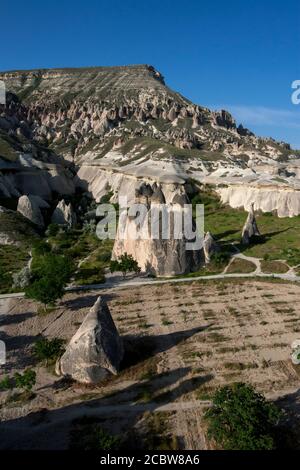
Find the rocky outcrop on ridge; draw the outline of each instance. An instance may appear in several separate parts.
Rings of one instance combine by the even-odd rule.
[[[135,190],[135,203],[144,205],[146,211],[141,215],[129,215],[124,218],[120,217],[118,230],[114,245],[112,257],[117,259],[126,252],[136,260],[142,271],[160,276],[170,276],[186,273],[197,269],[201,263],[203,255],[201,249],[193,250],[187,249],[187,241],[184,236],[177,239],[175,235],[174,223],[175,217],[182,218],[184,211],[184,204],[188,202],[184,186],[179,184],[164,184],[160,185],[143,183]],[[169,222],[169,228],[164,233],[162,227],[166,227],[162,222],[162,217]],[[154,238],[154,226],[157,230],[157,234]]]
[[[209,231],[205,235],[203,243],[203,250],[206,264],[210,263],[212,255],[218,252],[219,248],[219,247],[215,240]]]
[[[76,214],[73,208],[71,203],[66,203],[65,200],[61,200],[57,205],[53,213],[51,218],[51,222],[60,225],[68,225],[66,226],[71,227],[75,226],[77,219]]]
[[[76,381],[81,383],[92,384],[97,384],[110,374],[117,375],[124,353],[122,340],[119,335],[112,318],[106,302],[103,298],[99,297],[96,302],[87,315],[82,324],[69,343],[64,354],[58,361],[56,365],[56,371],[58,375],[62,375],[70,377]]]
[[[33,239],[38,239],[38,226],[34,224],[18,212],[8,209],[4,207],[0,206],[0,245],[17,245],[15,246],[24,245],[28,245],[29,240],[32,244]]]
[[[244,226],[242,232],[242,243],[247,246],[250,242],[252,237],[255,236],[259,236],[260,234],[257,225],[254,210],[254,203],[252,203]]]
[[[277,155],[285,156],[292,153],[288,145],[267,139],[259,139],[242,126],[237,126],[232,116],[226,110],[214,111],[194,104],[166,86],[162,75],[150,65],[137,65],[124,67],[97,67],[77,69],[59,69],[1,73],[0,78],[6,83],[9,91],[13,93],[10,106],[0,114],[0,129],[11,131],[15,137],[33,138],[40,144],[46,144],[66,157],[79,159],[89,151],[98,154],[107,149],[111,149],[123,139],[124,144],[129,139],[146,137],[181,149],[205,151],[220,151],[220,159],[223,152],[225,161],[231,152],[242,156],[249,150],[260,152],[262,156],[267,155],[270,151]]]
[[[38,196],[30,195],[24,195],[19,198],[18,202],[17,211],[19,212],[26,218],[39,227],[42,228],[44,227],[44,220],[41,209],[49,209],[49,204]]]

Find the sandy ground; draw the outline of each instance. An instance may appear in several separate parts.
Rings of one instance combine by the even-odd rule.
[[[70,339],[99,295],[98,292],[68,293],[55,310],[45,315],[37,315],[37,305],[25,299],[11,299],[2,307],[0,321],[1,334],[7,344],[7,363],[2,375],[33,366],[37,372],[37,383],[34,389],[35,398],[14,403],[10,397],[14,392],[0,392],[0,448],[41,448],[54,449],[67,448],[69,444],[69,433],[76,419],[85,416],[93,417],[111,432],[126,435],[135,442],[149,446],[149,435],[154,432],[161,437],[161,441],[172,438],[174,447],[184,449],[205,449],[209,447],[205,437],[205,427],[202,417],[212,393],[217,386],[237,381],[244,381],[252,384],[270,399],[278,399],[295,421],[300,413],[299,399],[300,371],[290,363],[291,342],[300,337],[300,286],[288,283],[238,280],[232,281],[197,281],[188,283],[133,287],[122,290],[101,292],[107,301],[120,333],[124,338],[126,354],[121,373],[98,387],[89,387],[71,383],[54,375],[53,368],[36,363],[31,347],[40,335]]]

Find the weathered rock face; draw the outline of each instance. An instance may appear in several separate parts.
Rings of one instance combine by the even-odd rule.
[[[18,213],[19,212],[25,217],[32,222],[38,226],[42,228],[44,227],[44,219],[42,214],[41,209],[48,209],[49,207],[48,203],[38,196],[29,195],[29,196],[24,195],[19,198],[17,209]]]
[[[217,252],[219,248],[218,245],[209,231],[205,235],[203,243],[203,250],[205,259],[205,263],[210,263],[212,255]]]
[[[56,365],[56,372],[60,375],[68,376],[81,383],[94,384],[98,383],[110,374],[117,374],[124,354],[122,340],[119,335],[108,308],[107,304],[103,298],[99,297],[94,305],[91,309],[78,330],[71,340],[67,347],[65,352]]]
[[[117,259],[126,252],[134,258],[143,272],[147,272],[159,276],[171,276],[186,273],[195,270],[200,264],[202,260],[202,250],[187,250],[187,241],[184,236],[179,238],[174,236],[174,221],[176,217],[182,218],[184,211],[184,204],[188,202],[185,192],[184,185],[176,184],[166,184],[160,185],[143,183],[136,191],[136,198],[135,203],[144,204],[146,210],[142,217],[127,216],[124,221],[120,218],[118,230],[112,254],[113,259]],[[159,229],[159,219],[161,224],[162,213],[169,222],[169,236],[164,237]],[[158,236],[153,237],[152,224],[153,219],[157,221]],[[145,234],[151,235],[146,239]],[[122,234],[120,227],[122,225]]]
[[[52,215],[51,222],[60,225],[69,225],[67,226],[72,227],[76,224],[76,220],[77,220],[75,211],[74,211],[71,203],[67,204],[64,200],[61,200],[58,204],[54,211]]]
[[[242,243],[246,245],[250,243],[252,237],[255,236],[259,236],[260,234],[257,225],[254,210],[254,203],[252,203],[251,206],[247,219],[242,231]]]
[[[247,186],[242,184],[235,184],[217,188],[217,192],[220,194],[222,202],[229,205],[234,208],[244,208],[246,211],[250,209],[252,202],[254,202],[256,210],[260,210],[263,212],[273,212],[277,213],[278,217],[292,217],[300,214],[300,187],[291,187],[281,185],[263,184],[258,183],[255,185],[251,184]]]
[[[33,225],[32,223],[18,212],[0,206],[0,245],[12,245],[21,246],[25,241],[26,245],[30,239],[31,244],[33,240],[39,238],[38,231],[39,233],[38,227]]]
[[[269,172],[272,182],[276,174],[268,170],[271,165],[284,172],[285,187],[253,188],[243,175],[240,179],[234,176],[230,177],[231,184],[243,180],[238,189],[222,188],[221,193],[222,200],[234,207],[244,207],[248,210],[249,201],[255,201],[255,207],[267,211],[277,211],[280,217],[300,215],[300,182],[297,189],[292,189],[292,178],[299,181],[300,167],[297,163],[300,153],[292,150],[287,144],[257,137],[242,126],[237,126],[232,116],[224,110],[216,112],[192,103],[166,86],[162,75],[150,65],[136,65],[132,66],[20,71],[0,73],[0,79],[4,81],[8,91],[6,105],[0,105],[0,132],[6,143],[1,149],[0,162],[0,200],[10,198],[16,199],[23,195],[37,195],[49,202],[69,196],[78,188],[91,192],[97,202],[109,191],[113,192],[112,200],[120,194],[129,194],[133,201],[138,181],[163,183],[180,182],[183,174],[202,182],[205,177],[221,169],[252,172],[252,178],[260,181],[260,176]],[[72,215],[64,213],[66,208],[58,208],[53,217],[58,223],[71,224]],[[159,242],[158,251],[163,250],[161,258],[165,259],[171,250],[181,252],[180,246]],[[185,263],[183,259],[175,271],[183,271]],[[42,223],[36,209],[35,222]],[[148,260],[156,246],[149,248]],[[25,207],[25,211],[28,215],[33,208]],[[224,187],[224,179],[220,178],[219,184]],[[284,171],[280,162],[288,164]],[[267,168],[256,170],[258,164]],[[152,199],[162,199],[160,193]]]

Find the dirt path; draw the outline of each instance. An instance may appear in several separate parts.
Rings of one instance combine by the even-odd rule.
[[[286,281],[295,282],[300,282],[300,276],[296,275],[293,268],[290,268],[288,272],[283,274],[273,273],[265,273],[261,272],[259,259],[245,256],[241,254],[233,256],[238,258],[242,258],[253,262],[257,267],[256,271],[249,273],[226,273],[229,266],[226,267],[224,272],[219,274],[189,277],[161,279],[135,278],[137,279],[127,281],[120,280],[107,282],[103,284],[94,284],[82,286],[70,287],[66,287],[66,292],[76,292],[94,290],[106,290],[110,289],[114,290],[121,289],[125,287],[133,287],[164,284],[177,283],[185,283],[203,280],[219,280],[229,278],[234,279],[262,277],[263,278],[274,278]],[[21,298],[25,296],[24,292],[1,294],[0,299]]]
[[[9,309],[10,297],[3,297],[5,298],[0,298],[0,316],[2,315],[6,315],[9,311]]]

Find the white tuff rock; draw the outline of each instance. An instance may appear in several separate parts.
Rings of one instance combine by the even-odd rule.
[[[17,211],[21,213],[25,217],[32,222],[38,226],[42,228],[44,227],[44,221],[41,209],[48,209],[49,207],[48,203],[38,196],[30,195],[24,195],[19,198],[18,202]]]
[[[56,374],[61,375],[68,376],[81,383],[96,384],[103,380],[107,375],[112,374],[116,375],[118,373],[123,356],[123,344],[112,318],[107,304],[103,298],[99,297],[68,345],[66,351],[56,364]]]
[[[254,210],[254,203],[252,203],[251,206],[246,222],[243,228],[242,235],[242,243],[246,245],[250,243],[251,238],[254,236],[259,236],[260,234],[257,225]]]
[[[211,256],[218,250],[218,246],[210,232],[207,232],[205,235],[203,243],[203,250],[206,264],[210,263],[211,259]]]
[[[64,200],[61,200],[58,204],[54,211],[52,215],[51,222],[60,225],[68,225],[69,227],[73,227],[76,223],[76,215],[70,202],[68,205]]]

